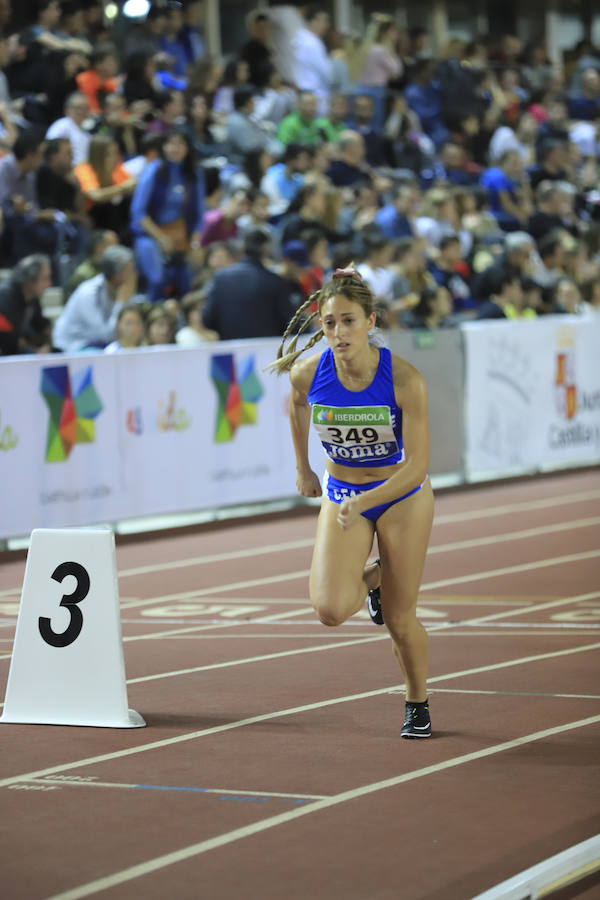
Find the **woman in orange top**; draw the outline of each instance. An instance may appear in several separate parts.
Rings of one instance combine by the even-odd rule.
[[[100,91],[104,93],[112,93],[118,90],[119,80],[116,76],[118,69],[118,60],[116,48],[111,44],[103,44],[96,49],[92,56],[92,64],[90,69],[79,73],[76,77],[78,89],[88,99],[90,111],[94,114],[99,114],[101,109],[98,95]]]
[[[89,215],[93,220],[95,228],[114,230],[121,236],[128,227],[130,197],[136,185],[136,179],[131,177],[120,161],[117,143],[107,135],[93,135],[90,141],[87,162],[81,163],[74,168],[74,173],[78,180],[86,200]]]

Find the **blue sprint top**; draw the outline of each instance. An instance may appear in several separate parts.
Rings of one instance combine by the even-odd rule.
[[[326,454],[335,463],[350,466],[387,466],[401,462],[404,458],[402,435],[402,410],[396,405],[393,382],[391,352],[386,348],[380,348],[378,368],[371,384],[363,391],[350,391],[342,385],[337,375],[332,351],[328,348],[321,356],[308,393],[308,402],[311,407],[311,420],[319,436]]]

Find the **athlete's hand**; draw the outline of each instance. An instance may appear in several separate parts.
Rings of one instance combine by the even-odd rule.
[[[299,492],[302,496],[311,497],[319,497],[322,493],[321,485],[318,477],[314,471],[310,470],[306,472],[297,472],[296,484]]]
[[[347,530],[353,526],[358,520],[361,513],[358,504],[358,498],[352,497],[344,500],[340,505],[337,520],[343,530]]]

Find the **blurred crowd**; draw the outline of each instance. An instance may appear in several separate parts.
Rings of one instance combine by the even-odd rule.
[[[317,5],[267,7],[248,14],[246,40],[229,59],[210,57],[203,34],[203,1],[152,3],[143,19],[107,19],[99,0],[39,0],[34,24],[15,30],[10,0],[0,2],[0,355],[176,344],[192,348],[208,341],[280,335],[297,307],[317,291],[334,269],[353,263],[377,297],[378,323],[384,329],[447,328],[472,318],[528,318],[557,313],[592,315],[600,311],[600,49],[582,41],[563,66],[549,60],[543,37],[526,46],[513,34],[479,37],[468,44],[455,38],[434,57],[425,28],[401,29],[392,16],[374,12],[361,36],[340,33],[327,11]],[[50,319],[42,299],[52,286],[62,308]]]

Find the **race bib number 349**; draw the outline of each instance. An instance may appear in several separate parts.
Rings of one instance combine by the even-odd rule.
[[[393,421],[389,406],[359,407],[342,408],[315,405],[312,409],[312,421],[327,454],[331,459],[343,462],[347,460],[367,463],[371,460],[385,458],[398,452],[398,445],[393,429]]]

